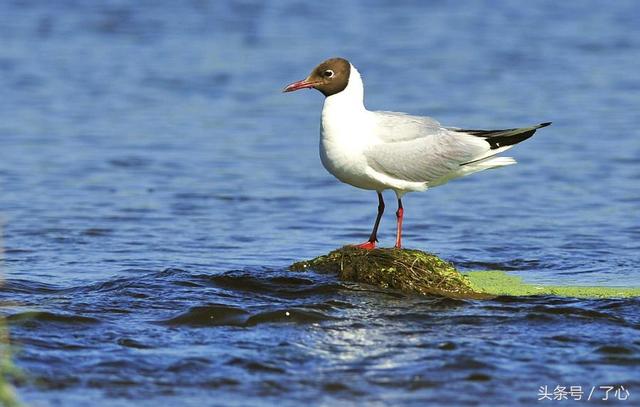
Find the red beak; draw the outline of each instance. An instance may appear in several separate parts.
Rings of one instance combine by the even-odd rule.
[[[318,84],[315,82],[310,82],[307,77],[307,79],[302,80],[295,82],[292,83],[286,86],[283,90],[283,92],[289,92],[296,91],[302,89],[308,88],[312,88]]]

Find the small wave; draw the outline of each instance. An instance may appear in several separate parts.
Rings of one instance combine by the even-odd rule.
[[[337,319],[326,314],[314,311],[299,309],[287,309],[283,310],[278,310],[259,313],[250,317],[246,322],[247,327],[266,323],[278,323],[282,322],[302,324],[309,324],[323,321]]]
[[[31,249],[23,248],[4,248],[4,254],[17,254],[34,253],[35,251]]]
[[[590,319],[594,319],[607,320],[613,322],[624,323],[626,322],[622,317],[599,311],[592,309],[585,309],[574,306],[560,306],[536,305],[529,309],[535,313],[539,313],[551,315],[557,315],[579,317]]]
[[[232,366],[238,366],[243,368],[250,372],[278,373],[282,374],[287,373],[285,369],[273,363],[266,362],[262,361],[251,360],[239,357],[235,357],[224,363]]]
[[[483,373],[473,373],[468,375],[465,379],[465,380],[472,381],[478,381],[482,382],[487,381],[491,381],[491,376]]]
[[[64,291],[65,290],[57,286],[40,282],[17,279],[11,279],[3,282],[1,291],[4,293],[35,294],[46,294]]]
[[[187,311],[173,318],[161,322],[167,325],[206,326],[210,326],[233,325],[237,326],[242,325],[246,322],[248,313],[242,309],[226,305],[218,304],[201,306],[191,308]]]
[[[183,372],[193,372],[200,371],[207,368],[207,366],[212,362],[208,359],[203,357],[187,357],[171,364],[167,367],[167,371],[176,373]]]
[[[489,370],[494,368],[493,365],[479,360],[473,357],[465,356],[460,356],[443,365],[443,369],[460,370],[476,369],[480,370],[481,369]]]
[[[45,311],[26,311],[10,315],[6,318],[10,323],[17,324],[30,324],[46,323],[69,324],[95,324],[101,321],[95,318],[77,315],[52,313]]]
[[[305,278],[277,276],[264,278],[256,278],[254,273],[230,271],[218,275],[210,276],[209,279],[212,283],[220,287],[246,291],[254,291],[258,292],[278,290],[279,287],[296,287],[313,285],[313,281]]]
[[[113,229],[107,228],[99,228],[96,227],[92,228],[88,228],[83,231],[82,234],[86,236],[96,237],[105,236],[111,234],[113,231]]]
[[[152,347],[136,340],[131,338],[121,338],[116,341],[118,345],[129,348],[140,349],[148,349]]]
[[[313,278],[308,278],[297,276],[293,276],[289,273],[275,272],[271,276],[257,275],[254,273],[238,271],[230,271],[221,274],[210,276],[202,276],[206,281],[216,287],[234,291],[238,291],[258,293],[278,296],[284,298],[298,298],[335,293],[339,290],[345,288],[345,285],[336,281],[329,281],[327,276],[313,275]]]
[[[349,396],[361,396],[367,393],[352,388],[345,383],[336,381],[329,381],[329,382],[322,384],[322,388],[325,392],[329,393],[342,394]]]
[[[212,304],[212,305],[193,307],[187,311],[175,317],[162,321],[157,321],[162,324],[177,326],[208,327],[223,326],[237,326],[248,327],[270,323],[288,323],[307,324],[336,319],[325,313],[312,310],[295,308],[263,311],[252,313],[240,308],[222,304]]]
[[[450,298],[446,297],[434,297],[429,304],[430,307],[447,309],[445,308],[455,308],[464,306],[470,304],[471,302],[466,300]]]
[[[547,338],[550,339],[550,340],[563,343],[577,343],[581,341],[581,339],[575,336],[569,335],[555,335]]]
[[[604,345],[597,348],[597,352],[604,354],[611,355],[630,355],[635,353],[633,349],[624,346],[618,345]]]
[[[144,168],[150,165],[153,162],[149,159],[144,157],[138,156],[129,156],[128,157],[109,159],[108,163],[114,167],[126,168],[131,169],[140,168]]]
[[[485,270],[520,271],[535,269],[540,269],[545,267],[543,261],[535,259],[513,259],[505,262],[489,262],[467,261],[462,261],[458,262],[454,260],[455,265],[459,268],[465,270],[476,270],[480,269]]]

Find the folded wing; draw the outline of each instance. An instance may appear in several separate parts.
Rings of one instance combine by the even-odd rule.
[[[371,113],[374,118],[376,137],[383,142],[387,143],[413,140],[438,134],[445,130],[438,121],[430,117],[422,116],[414,116],[399,112],[377,111]]]
[[[387,123],[378,127],[381,133],[376,135],[383,142],[370,147],[365,153],[369,166],[378,172],[398,180],[417,182],[424,182],[430,185],[437,185],[453,178],[489,168],[516,163],[512,160],[500,159],[494,156],[512,147],[516,144],[532,136],[538,128],[547,126],[549,123],[523,128],[500,130],[470,130],[442,127],[434,119],[402,115],[394,113],[389,116],[381,116],[379,121]],[[375,112],[385,114],[389,112]]]
[[[431,183],[458,169],[462,163],[471,161],[490,150],[489,144],[482,139],[464,134],[457,134],[446,130],[439,133],[409,140],[377,144],[369,148],[365,153],[369,166],[375,170],[385,175],[399,180],[415,182],[424,182]]]

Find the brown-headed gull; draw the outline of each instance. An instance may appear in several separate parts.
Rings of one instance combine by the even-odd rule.
[[[369,241],[356,246],[366,249],[372,249],[376,247],[378,227],[385,207],[382,192],[391,188],[396,194],[398,203],[397,218],[396,248],[401,248],[403,211],[402,198],[405,193],[424,190],[441,185],[453,179],[488,169],[509,165],[517,163],[513,158],[496,156],[520,142],[529,138],[540,128],[552,123],[543,123],[530,127],[496,130],[472,130],[443,126],[433,118],[386,111],[370,111],[365,108],[363,82],[357,69],[344,58],[331,58],[319,64],[306,79],[292,83],[285,88],[284,93],[306,88],[315,88],[325,96],[321,117],[320,144],[320,155],[322,163],[328,171],[341,181],[359,188],[376,191],[378,196],[378,212]]]

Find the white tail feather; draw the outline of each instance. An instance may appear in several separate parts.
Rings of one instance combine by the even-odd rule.
[[[514,158],[510,157],[495,157],[495,156],[488,159],[480,161],[476,163],[469,165],[471,166],[478,165],[484,167],[484,169],[487,169],[496,167],[500,167],[515,164],[518,162]]]
[[[450,173],[446,176],[429,183],[429,187],[433,187],[441,185],[453,179],[469,175],[481,171],[494,168],[515,164],[518,162],[512,157],[499,157],[491,156],[491,157],[475,162],[463,165],[457,171]]]

